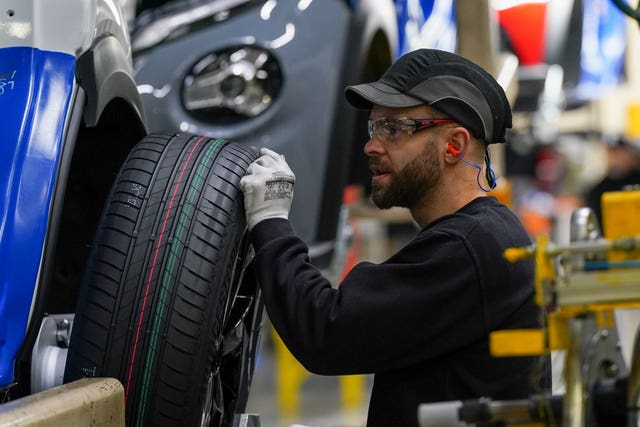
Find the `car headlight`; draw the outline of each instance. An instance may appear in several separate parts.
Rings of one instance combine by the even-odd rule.
[[[259,115],[272,105],[282,87],[282,72],[275,58],[267,51],[255,46],[241,46],[211,53],[196,63],[184,80],[183,89],[183,103],[186,110],[198,119],[215,124],[229,124]]]

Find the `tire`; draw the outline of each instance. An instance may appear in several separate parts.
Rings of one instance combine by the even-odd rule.
[[[116,377],[125,387],[126,426],[222,426],[231,425],[234,415],[245,409],[253,369],[262,317],[262,304],[257,284],[249,266],[252,255],[245,223],[243,203],[239,182],[247,167],[258,155],[257,150],[221,140],[182,134],[154,134],[146,137],[132,150],[116,178],[100,221],[79,295],[70,343],[64,381],[68,382],[83,377]]]

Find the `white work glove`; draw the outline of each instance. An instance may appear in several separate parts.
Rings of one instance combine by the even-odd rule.
[[[287,219],[291,206],[295,181],[295,176],[286,162],[285,157],[263,147],[260,152],[261,156],[251,163],[247,169],[246,175],[241,178],[240,186],[244,194],[245,211],[248,228],[252,230],[262,220],[270,218],[283,218]]]

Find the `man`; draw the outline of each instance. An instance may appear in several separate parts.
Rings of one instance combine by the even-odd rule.
[[[493,78],[478,66],[454,54],[426,49],[408,53],[393,64],[377,82],[347,87],[346,98],[353,106],[370,109],[369,140],[363,149],[370,160],[373,200],[379,207],[406,206],[422,229],[405,247],[381,264],[361,263],[354,267],[336,290],[309,262],[306,244],[296,237],[287,219],[293,191],[294,175],[283,157],[265,148],[241,180],[248,223],[256,253],[254,262],[270,320],[294,356],[310,371],[320,374],[375,374],[367,422],[368,426],[416,426],[419,403],[487,397],[495,399],[526,398],[531,391],[535,360],[528,358],[492,358],[488,348],[489,332],[502,329],[538,327],[539,310],[533,302],[533,265],[529,262],[510,264],[501,257],[506,248],[530,245],[529,237],[512,212],[485,193],[495,182],[485,145],[504,142],[505,129],[511,126],[511,112],[505,94]],[[480,166],[486,157],[487,168]]]

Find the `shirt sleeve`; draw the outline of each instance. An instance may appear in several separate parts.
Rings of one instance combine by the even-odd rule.
[[[271,218],[260,223],[252,231],[252,241],[256,250],[254,264],[270,320],[294,356],[311,372],[330,375],[377,373],[401,368],[460,349],[486,337],[483,287],[479,271],[465,239],[450,233],[436,232],[420,235],[396,254],[382,264],[363,262],[354,267],[337,289],[309,262],[307,246],[294,234],[288,220]]]

